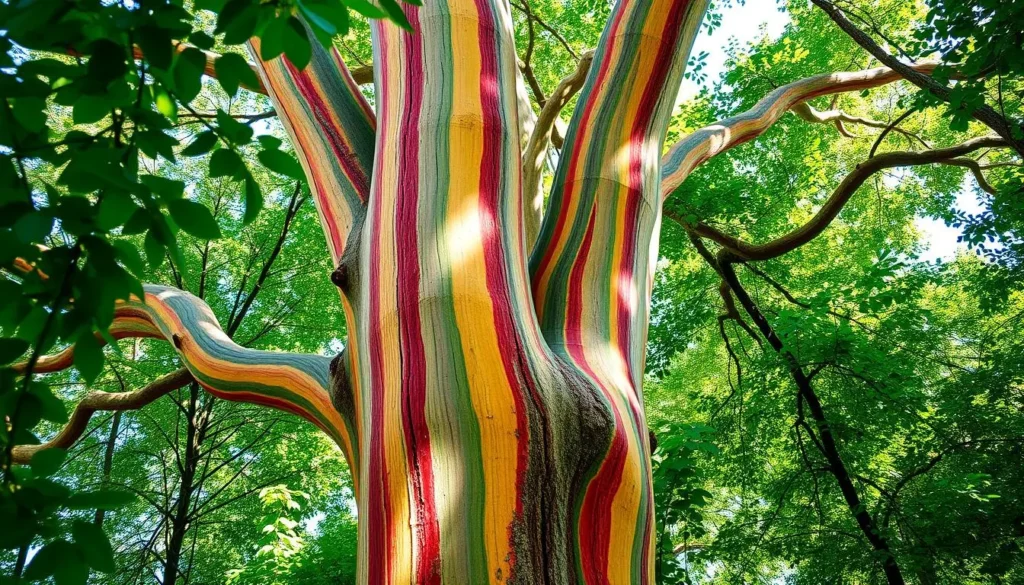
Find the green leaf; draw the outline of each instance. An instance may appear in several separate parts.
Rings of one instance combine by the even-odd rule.
[[[243,224],[247,225],[253,221],[258,215],[263,206],[263,198],[259,184],[250,176],[245,177],[245,210],[243,220]]]
[[[177,121],[177,103],[170,95],[162,85],[152,85],[151,88],[153,102],[158,112],[162,114],[173,121]]]
[[[179,199],[168,203],[168,209],[173,219],[180,227],[193,236],[203,239],[211,240],[221,238],[221,233],[217,223],[210,212],[205,206],[187,199]]]
[[[147,260],[151,268],[155,270],[161,266],[163,262],[165,254],[165,246],[157,238],[153,231],[148,231],[144,239],[144,249]]]
[[[259,38],[259,46],[260,56],[263,61],[269,61],[281,55],[285,51],[284,38],[288,26],[286,18],[278,18],[271,21],[262,32]]]
[[[80,547],[74,547],[75,556],[65,556],[60,564],[54,568],[53,574],[56,585],[86,585],[88,579],[89,569],[85,562],[83,562],[81,550],[76,550]]]
[[[111,101],[108,96],[83,96],[74,103],[72,120],[75,124],[89,124],[97,122],[109,115],[113,106]]]
[[[282,41],[285,53],[290,62],[299,70],[305,69],[311,58],[312,49],[305,26],[296,17],[289,17],[287,21],[287,25],[282,33]]]
[[[37,452],[33,455],[30,461],[30,466],[33,472],[36,477],[49,477],[57,472],[65,460],[67,453],[65,449],[61,448],[49,448]]]
[[[282,144],[282,140],[272,135],[264,134],[257,137],[259,142],[263,148],[268,149],[279,149]]]
[[[234,145],[240,145],[249,143],[252,139],[253,133],[253,129],[248,125],[240,122],[219,108],[216,115],[218,130],[222,138],[226,139]]]
[[[28,581],[41,580],[55,574],[57,568],[65,563],[73,563],[77,561],[77,552],[71,543],[63,539],[59,539],[45,545],[35,554],[23,575],[24,579]]]
[[[152,159],[156,160],[158,156],[161,156],[171,163],[176,162],[176,158],[174,152],[174,147],[179,144],[177,139],[158,130],[149,130],[136,133],[136,141],[140,149],[147,156]]]
[[[166,200],[171,201],[182,198],[185,186],[184,182],[165,178],[155,175],[144,175],[140,177],[140,181],[154,192]]]
[[[256,3],[251,0],[229,0],[219,12],[216,33],[224,33],[223,43],[227,45],[241,44],[254,35],[259,21],[260,12]]]
[[[53,230],[54,218],[48,213],[37,211],[25,214],[14,223],[14,233],[22,243],[41,243],[46,236]]]
[[[233,96],[237,93],[239,86],[254,88],[259,87],[259,81],[255,73],[245,58],[236,53],[226,53],[214,61],[214,65],[218,81],[228,95]]]
[[[336,1],[310,0],[303,1],[299,0],[298,6],[314,30],[318,29],[328,36],[328,41],[333,35],[346,35],[349,29],[349,18],[347,8],[343,3]],[[329,44],[324,47],[329,48]]]
[[[169,69],[172,63],[174,54],[173,43],[170,33],[164,28],[157,26],[145,26],[140,28],[135,40],[141,49],[146,60],[151,66],[165,71]]]
[[[66,507],[73,510],[104,510],[109,511],[118,509],[128,505],[135,501],[135,496],[129,492],[114,490],[103,490],[91,492],[82,492],[71,495],[66,503]]]
[[[406,17],[404,12],[396,0],[379,0],[380,5],[387,13],[387,15],[390,19],[401,27],[407,30],[412,30],[411,24]]]
[[[113,551],[107,536],[101,528],[93,523],[77,520],[73,523],[71,531],[75,542],[79,547],[88,565],[97,570],[106,573],[112,573],[116,568]]]
[[[182,150],[181,155],[190,157],[202,155],[210,151],[217,144],[217,137],[214,132],[207,130],[197,135],[195,139],[187,147]]]
[[[259,160],[264,166],[270,170],[297,180],[304,180],[304,174],[301,166],[295,158],[289,154],[279,150],[261,150],[257,156]]]
[[[206,56],[201,50],[194,48],[188,48],[177,55],[172,70],[176,95],[182,102],[189,103],[198,95],[202,87],[202,76],[204,72],[206,63]]]
[[[33,97],[21,97],[11,100],[11,111],[16,121],[20,124],[27,130],[34,133],[42,130],[45,126],[47,118],[46,109],[46,103],[44,99]]]
[[[201,49],[208,50],[212,49],[215,43],[215,39],[214,39],[203,31],[193,31],[188,38],[189,42]]]
[[[387,16],[387,12],[386,12],[376,5],[366,0],[344,0],[345,4],[367,18],[374,19],[383,18]]]
[[[222,177],[228,177],[239,178],[244,171],[245,167],[239,155],[233,149],[220,149],[215,151],[210,160],[209,176],[213,178]]]
[[[118,191],[112,190],[103,194],[99,204],[96,225],[102,230],[109,231],[124,224],[139,208],[128,194]]]
[[[111,243],[118,252],[118,260],[137,277],[141,278],[145,273],[145,264],[137,247],[129,242],[124,240],[116,240]]]
[[[0,338],[0,365],[5,365],[10,363],[25,353],[29,348],[29,343],[24,340],[16,338]]]
[[[29,394],[37,399],[40,410],[40,415],[43,419],[60,424],[68,422],[68,416],[64,401],[54,395],[48,384],[38,381],[33,381],[30,387]]]
[[[122,235],[135,235],[140,234],[148,230],[151,224],[151,217],[147,210],[141,208],[137,208],[125,223],[121,231]]]
[[[218,14],[222,12],[226,3],[225,0],[196,0],[195,5],[196,9],[206,10]]]
[[[90,329],[80,334],[75,344],[74,353],[74,365],[82,375],[88,385],[91,385],[101,372],[103,367],[104,358],[101,344]]]
[[[108,39],[101,39],[94,42],[91,47],[91,56],[88,63],[88,78],[93,84],[92,93],[99,94],[106,90],[112,81],[124,75],[127,70],[126,50],[124,46]]]

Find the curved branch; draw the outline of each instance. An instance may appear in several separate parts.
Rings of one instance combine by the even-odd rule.
[[[874,120],[869,118],[851,115],[840,109],[832,109],[824,111],[818,110],[804,102],[794,105],[790,110],[803,120],[813,123],[819,123],[840,122],[861,125],[876,128],[884,128],[889,125],[885,122]]]
[[[534,13],[531,8],[528,0],[523,0],[521,5],[512,0],[511,5],[522,12],[530,21],[534,22],[553,36],[569,54],[572,58],[576,59],[581,58],[575,53],[566,40],[559,32]]]
[[[873,174],[884,169],[938,163],[947,163],[979,148],[1009,146],[1001,137],[986,136],[973,139],[952,147],[919,152],[891,152],[876,156],[862,163],[847,176],[812,218],[801,226],[784,235],[763,244],[752,244],[703,223],[692,226],[694,232],[717,243],[740,259],[758,261],[768,260],[785,254],[805,244],[820,235],[836,217],[860,186]]]
[[[238,345],[224,332],[209,306],[198,297],[174,288],[156,285],[144,285],[145,298],[117,303],[112,330],[119,328],[121,338],[134,336],[161,337],[173,344],[189,375],[214,396],[228,400],[260,404],[296,414],[318,426],[334,440],[344,452],[354,473],[357,469],[356,435],[350,414],[343,415],[331,404],[330,359],[325,356],[253,350]],[[68,348],[56,356],[44,358],[51,366],[48,372],[68,367],[73,359],[73,348]]]
[[[51,448],[69,448],[83,435],[93,414],[98,411],[117,411],[136,410],[175,390],[185,386],[194,380],[192,374],[185,368],[180,368],[155,380],[143,388],[135,391],[111,393],[99,391],[91,391],[76,406],[65,427],[53,438],[47,442],[39,445],[19,445],[12,448],[12,459],[14,463],[27,464],[36,452]]]
[[[929,92],[948,104],[953,96],[952,89],[919,71],[890,54],[849,20],[838,7],[828,0],[810,0],[817,6],[823,10],[836,24],[843,31],[865,50],[879,61],[916,86]],[[1024,142],[1014,135],[1015,131],[1019,132],[1021,129],[991,107],[983,104],[972,111],[971,116],[994,131],[1019,153],[1024,157]]]
[[[132,338],[163,338],[161,332],[151,322],[128,316],[116,319],[109,329],[110,336],[117,340]],[[74,346],[70,346],[59,352],[39,357],[33,368],[33,373],[51,373],[61,371],[68,368],[73,364],[74,352]],[[10,366],[19,374],[23,374],[27,367],[27,363],[23,362]],[[106,340],[97,333],[96,337],[102,346],[106,344]]]
[[[981,164],[974,160],[966,157],[964,158],[958,158],[941,161],[943,164],[963,167],[969,169],[975,178],[980,188],[988,193],[992,195],[996,195],[997,191],[987,180],[983,173],[983,168]]]
[[[716,155],[759,136],[795,106],[815,97],[872,88],[894,82],[902,78],[897,72],[885,67],[853,72],[830,73],[802,79],[778,88],[770,93],[749,110],[693,132],[674,145],[662,158],[662,175],[661,194],[663,199],[676,190],[697,166]],[[938,63],[926,62],[911,66],[913,70],[926,73],[935,69]]]
[[[915,112],[918,111],[918,107],[911,107],[904,112],[890,123],[883,130],[878,136],[869,151],[868,158],[872,158],[886,136],[897,128],[899,124]]]
[[[833,123],[841,134],[848,138],[857,138],[846,129],[846,124],[852,124],[881,129],[885,132],[894,131],[910,139],[918,142],[926,148],[933,148],[930,144],[916,134],[900,128],[895,124],[890,125],[889,123],[860,116],[854,116],[840,109],[832,109],[824,111],[819,111],[805,101],[792,107],[791,111],[796,115],[807,122],[820,124]]]

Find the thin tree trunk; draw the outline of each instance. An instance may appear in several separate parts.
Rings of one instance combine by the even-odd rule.
[[[197,419],[199,407],[199,385],[194,383],[190,385],[190,393],[187,408],[187,425],[185,443],[185,452],[182,461],[181,477],[179,485],[179,492],[170,526],[170,535],[165,552],[165,560],[163,585],[175,585],[179,577],[181,553],[185,535],[189,527],[189,519],[195,476],[198,465],[199,442],[198,438]]]
[[[20,547],[18,551],[16,562],[13,573],[13,578],[15,583],[20,583],[23,572],[26,564],[29,545],[27,544]]]
[[[889,585],[903,585],[905,581],[887,540],[861,500],[851,477],[841,456],[822,404],[812,385],[811,380],[805,373],[794,355],[787,350],[770,324],[740,282],[732,266],[734,260],[727,254],[721,254],[716,263],[720,274],[770,345],[786,361],[788,369],[797,387],[799,395],[798,400],[806,403],[817,428],[819,441],[815,441],[829,465],[829,470],[836,480],[847,506],[868,542],[881,557],[882,568]]]
[[[105,486],[109,483],[111,475],[113,458],[122,415],[122,411],[115,411],[112,417],[110,433],[109,433],[105,448],[102,470],[102,485]],[[94,519],[94,523],[101,528],[105,518],[105,510],[97,509]]]

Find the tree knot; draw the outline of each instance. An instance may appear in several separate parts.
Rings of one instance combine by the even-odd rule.
[[[342,262],[331,274],[330,279],[336,286],[344,291],[346,290],[349,284],[349,270],[346,263]]]

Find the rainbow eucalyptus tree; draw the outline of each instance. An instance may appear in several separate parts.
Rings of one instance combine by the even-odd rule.
[[[651,583],[654,564],[650,439],[643,412],[642,387],[651,290],[663,202],[699,163],[759,134],[792,107],[823,94],[864,89],[899,79],[888,69],[821,75],[779,88],[749,112],[695,132],[665,152],[664,137],[691,46],[706,11],[708,0],[618,0],[596,48],[562,84],[537,117],[518,99],[516,54],[509,6],[503,0],[428,0],[423,7],[406,9],[411,31],[384,20],[372,23],[374,107],[370,106],[338,53],[315,48],[310,66],[300,71],[283,58],[254,64],[303,165],[336,269],[330,276],[341,292],[349,331],[345,352],[335,358],[249,350],[233,343],[203,301],[173,288],[147,285],[144,298],[118,305],[112,336],[163,338],[174,345],[185,368],[132,393],[87,395],[64,430],[48,445],[68,445],[80,435],[92,411],[138,408],[193,379],[215,396],[276,407],[306,418],[336,441],[353,474],[359,513],[359,575],[363,583]],[[546,206],[536,206],[537,171],[559,110],[577,89],[580,97],[564,137]],[[36,373],[70,366],[70,351],[38,361]],[[39,447],[18,447],[13,455],[23,462]]]

